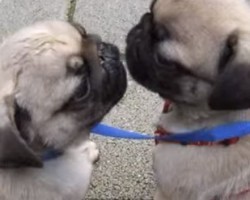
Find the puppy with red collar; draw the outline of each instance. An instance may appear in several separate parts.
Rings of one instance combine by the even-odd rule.
[[[129,33],[127,37],[127,60],[129,71],[135,80],[150,90],[157,93],[164,99],[170,99],[172,103],[170,111],[164,112],[160,118],[159,126],[163,131],[178,134],[216,126],[237,121],[250,120],[250,56],[250,3],[245,0],[212,0],[208,1],[200,0],[156,0],[152,3],[150,12],[143,15],[140,21]],[[250,199],[250,136],[215,143],[195,143],[184,145],[175,143],[159,142],[154,151],[153,164],[157,185],[156,200],[209,200],[218,199],[223,200]]]

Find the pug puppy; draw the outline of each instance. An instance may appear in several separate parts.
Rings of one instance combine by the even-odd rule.
[[[250,7],[249,0],[211,0],[207,1],[201,0],[154,0],[149,12],[143,15],[140,21],[128,34],[126,55],[129,71],[136,81],[150,90],[157,93],[163,98],[172,102],[171,109],[160,117],[158,126],[166,132],[177,134],[215,126],[236,121],[250,120]],[[153,166],[157,183],[156,200],[235,200],[250,199],[250,136],[237,138],[212,144],[181,145],[177,143],[161,142],[155,147],[153,159]]]
[[[62,21],[43,21],[22,29],[5,40],[0,47],[0,184],[0,200],[81,200],[84,196],[89,184],[94,160],[98,157],[98,151],[94,143],[89,141],[89,135],[91,127],[101,120],[105,115],[122,97],[126,88],[126,76],[124,68],[119,58],[119,51],[114,45],[102,42],[99,38],[86,33],[85,29],[78,24],[72,24]]]

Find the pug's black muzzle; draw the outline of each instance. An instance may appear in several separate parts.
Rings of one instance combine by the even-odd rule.
[[[132,28],[127,37],[126,44],[127,42],[126,54],[126,58],[128,66],[129,71],[133,78],[139,83],[150,90],[157,93],[164,98],[168,98],[173,99],[175,95],[181,94],[181,89],[178,81],[184,75],[182,66],[178,63],[174,61],[169,60],[163,57],[159,52],[159,44],[166,40],[171,39],[171,36],[164,26],[158,23],[154,22],[153,15],[152,13],[147,13],[142,16],[140,22],[136,26]]]
[[[101,89],[102,89],[102,99],[103,103],[107,103],[112,102],[110,103],[115,104],[121,99],[125,92],[127,85],[126,71],[120,59],[120,53],[118,49],[115,45],[107,43],[102,42],[101,44],[100,42],[98,49],[99,55],[101,62],[101,66],[104,70]]]
[[[154,61],[154,43],[152,35],[153,30],[152,21],[152,14],[146,13],[141,19],[139,23],[134,27],[132,28],[127,37],[126,44],[127,42],[126,54],[126,58],[128,66],[129,71],[134,79],[141,84],[149,89],[154,90],[157,86],[154,66],[156,65]]]
[[[80,85],[79,85],[71,99],[62,107],[65,109],[74,110],[86,110],[86,104],[92,104],[93,101],[97,105],[92,110],[99,109],[98,105],[102,106],[103,113],[107,112],[113,106],[122,98],[126,90],[127,84],[127,80],[125,68],[122,63],[120,59],[120,53],[118,49],[115,45],[94,40],[94,43],[97,48],[97,52],[95,51],[87,57],[85,59],[87,63],[85,69],[83,67],[85,75]],[[91,107],[89,105],[89,110]]]

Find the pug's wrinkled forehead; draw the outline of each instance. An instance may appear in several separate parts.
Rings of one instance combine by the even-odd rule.
[[[250,12],[249,3],[245,0],[222,0],[208,0],[154,0],[151,6],[151,10],[153,14],[153,19],[155,26],[155,34],[161,41],[159,44],[159,50],[163,56],[171,60],[177,60],[193,72],[205,77],[213,81],[218,71],[220,63],[221,56],[227,51],[237,51],[232,53],[240,54],[240,59],[247,59],[245,54],[246,48],[249,53],[250,48],[246,41],[249,43],[250,37],[250,28],[249,24],[250,20]]]
[[[33,37],[28,39],[33,40],[33,42],[34,46],[36,41],[38,46],[40,41],[40,45],[45,44],[47,43],[47,47],[52,46],[56,48],[60,46],[60,50],[66,54],[66,53],[71,54],[76,54],[82,51],[82,45],[83,36],[87,34],[86,33],[84,29],[81,29],[81,32],[78,31],[77,26],[75,26],[69,23],[62,21],[42,21],[44,22],[39,22],[34,25],[24,29],[19,32],[17,32],[17,39],[20,38],[30,37],[32,36]]]
[[[22,29],[18,31],[13,35],[5,40],[2,45],[2,48],[9,49],[13,52],[4,52],[2,56],[6,61],[9,54],[13,57],[16,51],[19,55],[20,53],[18,48],[24,48],[24,44],[26,46],[24,50],[26,54],[32,54],[42,56],[48,56],[48,54],[43,54],[45,51],[55,52],[59,53],[65,57],[65,59],[68,59],[68,56],[75,55],[80,55],[88,54],[90,50],[91,44],[94,48],[95,45],[92,45],[90,40],[84,28],[80,25],[76,23],[69,23],[64,21],[56,20],[54,21],[42,21]],[[11,46],[15,46],[15,48],[10,48]]]

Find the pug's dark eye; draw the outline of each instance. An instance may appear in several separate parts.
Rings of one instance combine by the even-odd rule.
[[[173,59],[168,59],[164,57],[159,53],[156,53],[154,58],[157,65],[157,67],[165,68],[166,71],[167,69],[169,74],[171,73],[174,77],[175,75],[178,76],[183,75],[194,76],[194,74],[190,71],[188,69],[188,67],[187,67],[178,61]]]
[[[161,25],[162,24],[155,23],[153,26],[152,37],[155,42],[161,42],[165,40],[170,39],[170,33],[165,26]]]
[[[91,90],[91,86],[88,78],[84,77],[82,77],[82,81],[78,87],[77,87],[72,95],[68,100],[68,101],[63,104],[60,109],[57,110],[57,112],[60,112],[62,110],[79,110],[79,105],[80,107],[85,105],[84,103],[88,98],[90,95]]]
[[[177,72],[178,68],[183,68],[181,67],[182,65],[177,61],[172,59],[168,59],[163,56],[159,53],[156,53],[154,59],[155,57],[155,61],[157,64],[157,66],[167,68],[165,69],[172,70],[176,70]]]
[[[218,69],[219,73],[220,73],[225,69],[227,65],[234,57],[235,56],[238,42],[238,36],[234,33],[229,35],[226,41],[220,57]]]
[[[168,65],[168,63],[167,59],[163,58],[163,56],[158,52],[154,54],[154,59],[158,66],[159,64],[160,66],[163,65],[165,66],[167,63]]]
[[[79,86],[77,88],[72,98],[73,101],[75,102],[79,102],[83,101],[89,96],[90,90],[90,84],[88,79],[84,79],[86,80],[83,80]]]

